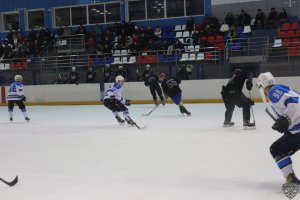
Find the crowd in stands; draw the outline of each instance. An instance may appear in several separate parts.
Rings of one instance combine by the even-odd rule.
[[[190,37],[184,41],[174,37],[164,37],[164,27],[158,26],[154,28],[150,26],[144,27],[139,27],[131,22],[116,23],[108,28],[104,29],[98,24],[95,25],[92,31],[87,31],[84,26],[79,26],[76,31],[72,31],[70,27],[61,27],[57,28],[55,33],[52,33],[45,27],[40,28],[40,30],[31,29],[26,36],[18,30],[11,30],[3,41],[0,47],[0,59],[23,58],[34,57],[39,56],[39,52],[50,44],[53,39],[62,36],[67,36],[73,34],[82,34],[86,37],[86,42],[94,54],[100,55],[112,56],[112,50],[117,49],[125,49],[129,50],[131,55],[135,56],[142,51],[149,51],[148,55],[155,54],[161,50],[165,54],[171,54],[176,51],[182,53],[185,51],[185,44],[203,47],[210,47],[215,46],[207,40],[207,36],[213,36],[220,35],[224,36],[224,40],[238,37],[236,29],[241,26],[249,26],[254,20],[253,29],[276,28],[288,20],[288,14],[284,8],[278,14],[275,8],[271,8],[267,17],[262,10],[258,9],[255,18],[252,18],[245,10],[241,10],[240,15],[234,16],[230,11],[225,18],[221,21],[216,17],[212,15],[210,16],[206,15],[201,22],[196,23],[192,17],[187,18],[185,31],[188,31]]]

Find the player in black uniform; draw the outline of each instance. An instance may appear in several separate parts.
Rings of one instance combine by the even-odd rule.
[[[146,86],[149,86],[151,94],[153,98],[155,105],[158,105],[157,97],[156,92],[160,98],[162,104],[165,105],[164,99],[163,97],[161,88],[159,84],[159,79],[158,75],[153,72],[150,65],[146,65],[146,70],[143,72],[142,77]]]
[[[251,105],[254,105],[254,102],[244,95],[242,91],[245,82],[246,80],[246,87],[249,91],[253,88],[252,79],[253,76],[251,72],[244,71],[240,69],[236,69],[233,74],[233,75],[229,81],[226,86],[222,86],[222,89],[221,93],[226,109],[225,116],[225,120],[222,126],[226,127],[233,126],[235,122],[231,122],[232,116],[235,106],[235,105],[239,107],[239,108],[243,107],[243,122],[244,128],[250,127],[254,128],[256,124],[248,122],[250,121],[250,109]]]
[[[182,114],[186,113],[189,117],[191,114],[184,106],[182,102],[182,91],[179,86],[179,85],[181,82],[180,80],[174,77],[173,77],[166,79],[166,77],[164,73],[161,73],[159,76],[159,80],[160,80],[163,91],[165,95],[165,99],[167,99],[169,96],[173,102],[180,107],[179,108],[179,109]]]

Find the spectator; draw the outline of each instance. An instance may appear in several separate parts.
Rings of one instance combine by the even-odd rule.
[[[225,22],[221,22],[222,26],[221,24],[220,30],[220,34],[223,35],[223,36],[228,34],[229,28],[228,24]]]
[[[195,25],[194,21],[192,17],[189,17],[186,23],[186,31],[189,31],[190,35],[191,33],[194,29],[194,25]]]
[[[233,15],[230,11],[225,18],[225,22],[229,27],[229,28],[233,26],[235,26],[235,20]]]
[[[87,31],[84,26],[80,25],[78,28],[78,31],[77,29],[76,34],[83,34],[87,40]]]
[[[251,16],[248,14],[242,9],[240,15],[239,15],[237,20],[238,24],[238,26],[249,26],[251,23]]]
[[[123,66],[119,66],[117,71],[116,72],[116,76],[114,77],[121,76],[123,77],[126,82],[128,77],[126,76],[128,76],[127,73],[126,68],[125,70]]]
[[[267,27],[270,28],[276,28],[277,20],[278,16],[277,15],[277,10],[276,12],[275,8],[271,8],[271,10],[267,19]]]
[[[183,53],[185,50],[183,43],[178,39],[177,39],[174,46],[174,50],[180,53]]]
[[[228,38],[231,39],[231,40],[236,38],[237,37],[236,30],[234,26],[230,27],[228,34]]]
[[[131,55],[136,56],[138,56],[138,54],[141,50],[140,45],[136,42],[133,43],[133,44],[129,46],[129,47],[131,54]]]
[[[171,55],[173,51],[173,46],[174,48],[173,42],[171,40],[165,39],[163,43],[163,46],[162,47],[164,51],[164,54]]]
[[[30,43],[29,48],[29,54],[32,56],[38,57],[37,56],[40,51],[40,45],[38,44],[38,40],[34,40],[36,41]]]
[[[55,37],[59,37],[63,35],[64,31],[63,27],[61,26],[60,25],[56,32]]]
[[[118,36],[117,44],[117,48],[121,49],[125,48],[126,44],[126,41],[125,36],[121,35]]]
[[[64,29],[63,34],[63,36],[69,36],[73,33],[72,32],[70,28],[66,26]]]
[[[162,31],[160,26],[157,26],[154,33],[156,40],[160,39],[162,34]]]
[[[115,81],[113,79],[113,72],[109,64],[106,64],[103,75],[104,75],[104,79],[105,83],[111,82]]]
[[[264,29],[265,19],[265,14],[260,10],[262,9],[258,9],[256,16],[255,15],[254,29]]]
[[[33,41],[37,40],[37,32],[32,28],[31,27],[29,34],[28,33],[28,38],[29,42],[35,42]]]
[[[192,37],[192,43],[195,47],[195,45],[199,45],[200,34],[198,30],[194,30],[191,37]]]
[[[78,72],[77,71],[76,67],[72,67],[72,69],[70,75],[70,84],[77,84],[78,86],[79,82],[79,79],[80,77]]]
[[[185,64],[183,64],[179,67],[178,74],[178,78],[181,80],[189,80],[189,77],[187,69]]]
[[[94,71],[92,67],[89,67],[86,75],[86,83],[94,83],[95,81],[96,72]]]
[[[288,22],[288,17],[287,13],[285,9],[281,9],[281,11],[278,16],[278,19],[279,25],[283,24],[284,22]]]
[[[140,72],[137,68],[136,73],[137,71],[137,77],[136,81],[139,82],[143,82],[144,81],[142,76],[142,72]]]
[[[99,55],[103,55],[103,47],[99,42],[96,46],[95,51],[95,53]]]

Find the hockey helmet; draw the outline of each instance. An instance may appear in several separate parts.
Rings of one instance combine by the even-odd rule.
[[[159,77],[160,80],[164,80],[166,76],[165,73],[161,73],[160,72]]]
[[[105,67],[107,68],[110,68],[110,65],[108,64],[107,63]]]
[[[72,72],[76,71],[76,67],[72,67],[71,71],[72,69]]]
[[[23,77],[20,75],[16,75],[15,77],[15,81],[22,82],[23,81]]]
[[[275,81],[273,75],[269,72],[265,72],[267,73],[262,73],[258,76],[256,84],[257,84],[258,88],[265,88],[267,87],[275,84]]]
[[[146,66],[146,70],[150,70],[151,68],[151,67],[148,63]]]
[[[117,67],[119,68],[117,69],[123,69],[123,66],[121,65]]]
[[[124,81],[125,81],[123,77],[123,76],[118,75],[115,79],[116,83],[120,83],[119,84],[123,85]]]

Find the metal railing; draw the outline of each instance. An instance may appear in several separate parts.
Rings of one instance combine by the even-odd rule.
[[[77,53],[84,52],[85,50],[85,35],[83,34],[75,34],[77,35],[60,36],[56,38],[53,46],[55,47],[57,53],[62,54]]]

